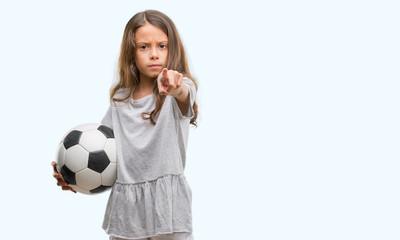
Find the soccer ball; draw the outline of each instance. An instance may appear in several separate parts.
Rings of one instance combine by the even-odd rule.
[[[56,155],[57,169],[62,175],[65,181],[75,190],[80,193],[89,194],[99,193],[109,189],[115,182],[117,175],[117,162],[115,141],[114,137],[113,130],[103,125],[95,123],[83,124],[71,129],[62,139],[58,146]]]

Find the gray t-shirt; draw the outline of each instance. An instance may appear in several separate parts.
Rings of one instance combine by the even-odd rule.
[[[192,232],[192,224],[191,207],[192,193],[184,175],[190,118],[194,115],[193,106],[196,95],[196,88],[190,79],[184,78],[183,83],[189,87],[190,106],[188,112],[183,116],[174,97],[167,96],[154,126],[150,121],[142,118],[142,112],[151,112],[155,107],[155,96],[151,94],[135,101],[131,96],[126,102],[112,102],[101,124],[113,128],[116,142],[118,163],[117,168],[118,176],[110,195],[107,206],[103,226],[104,230],[110,235],[125,238],[144,238],[162,234],[177,232]],[[120,98],[125,96],[127,90],[121,88],[114,97]]]

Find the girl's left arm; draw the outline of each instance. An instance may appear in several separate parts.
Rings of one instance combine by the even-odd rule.
[[[183,80],[183,75],[177,71],[169,70],[164,68],[158,77],[157,81],[160,94],[173,96],[176,99],[182,115],[186,115],[189,108],[190,102],[188,85],[182,84]]]

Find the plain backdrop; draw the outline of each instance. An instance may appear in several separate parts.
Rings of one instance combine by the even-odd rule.
[[[66,131],[79,124],[100,121],[108,107],[108,92],[115,78],[120,45],[125,25],[135,13],[148,9],[160,10],[170,16],[176,25],[186,48],[192,72],[199,83],[198,99],[200,108],[199,128],[191,130],[186,171],[186,175],[193,192],[193,219],[195,240],[228,239],[232,240],[253,239],[277,240],[400,239],[400,176],[400,81],[400,4],[396,1],[316,0],[248,1],[86,1],[2,0],[0,4],[0,40],[1,182],[0,213],[1,239],[108,239],[101,226],[109,192],[94,196],[61,192],[52,176],[50,162],[54,160],[57,145]]]

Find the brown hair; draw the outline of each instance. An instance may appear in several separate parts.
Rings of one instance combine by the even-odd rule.
[[[166,68],[177,71],[183,74],[183,76],[192,80],[197,90],[198,86],[196,81],[191,75],[189,69],[185,51],[177,30],[174,24],[170,18],[161,12],[154,10],[147,10],[136,14],[128,21],[128,22],[125,28],[122,41],[119,59],[119,81],[110,91],[110,100],[119,101],[119,102],[124,101],[131,97],[131,94],[140,81],[139,72],[135,62],[135,53],[136,49],[135,42],[135,34],[136,30],[145,24],[149,23],[161,29],[168,36],[168,55]],[[142,118],[150,121],[155,126],[155,118],[159,113],[166,97],[159,93],[157,82],[155,78],[154,83],[153,92],[156,97],[156,105],[154,110],[149,113],[142,113]],[[125,88],[129,90],[127,96],[120,99],[114,98],[115,93],[121,88]],[[190,121],[191,124],[197,126],[198,105],[195,101],[193,108],[194,112],[194,116]]]

